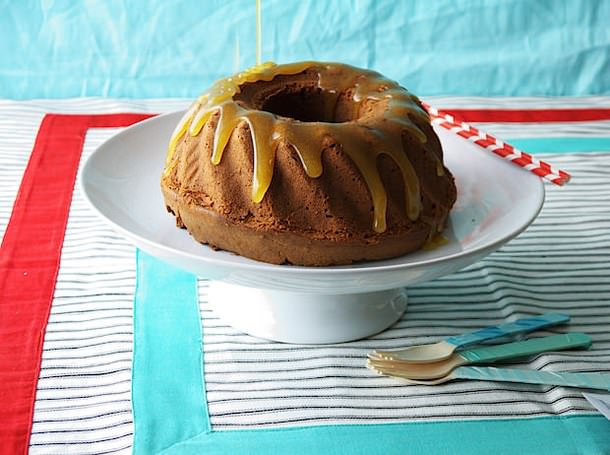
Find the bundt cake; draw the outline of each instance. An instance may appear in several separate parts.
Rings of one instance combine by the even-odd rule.
[[[179,123],[171,139],[161,183],[166,209],[174,215],[178,226],[186,228],[197,241],[260,261],[315,266],[334,265],[399,256],[419,249],[444,229],[448,214],[457,197],[453,176],[444,166],[441,145],[418,98],[394,82],[375,72],[337,63],[300,62],[286,65],[263,64],[217,82],[193,104]]]

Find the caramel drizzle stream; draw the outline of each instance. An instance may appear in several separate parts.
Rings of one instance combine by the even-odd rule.
[[[228,78],[217,81],[208,91],[200,96],[179,122],[170,140],[164,174],[168,175],[176,164],[174,157],[177,144],[187,133],[196,137],[213,113],[220,112],[220,118],[215,130],[211,161],[216,165],[220,163],[225,148],[233,131],[241,121],[247,121],[251,133],[255,155],[251,198],[255,202],[261,202],[271,183],[277,146],[284,140],[295,149],[308,176],[314,178],[322,174],[322,144],[326,136],[332,137],[352,160],[361,173],[371,194],[374,210],[373,230],[379,233],[386,231],[387,195],[377,168],[377,158],[382,154],[390,156],[398,166],[403,176],[407,215],[412,220],[417,220],[421,211],[419,180],[403,148],[402,135],[403,130],[423,144],[427,137],[413,120],[429,123],[428,114],[419,106],[419,100],[396,83],[372,71],[363,71],[343,64],[310,62],[300,62],[284,65],[265,63],[251,68]],[[313,66],[319,69],[319,87],[333,95],[325,106],[332,115],[338,97],[347,89],[354,88],[354,120],[342,123],[318,122],[302,122],[278,116],[269,112],[244,108],[233,101],[234,95],[240,92],[240,86],[245,83],[272,80],[275,76],[298,74]],[[371,121],[357,120],[360,104],[367,99],[388,100],[383,119]],[[437,175],[444,175],[442,161],[437,159]]]

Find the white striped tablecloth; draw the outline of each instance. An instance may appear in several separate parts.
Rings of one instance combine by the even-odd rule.
[[[543,158],[573,174],[572,181],[565,187],[548,186],[544,210],[528,230],[487,258],[455,274],[409,288],[409,311],[390,329],[370,339],[324,347],[279,344],[247,336],[224,324],[211,310],[206,302],[207,286],[205,279],[199,279],[200,312],[204,336],[204,371],[210,421],[214,430],[289,427],[297,425],[340,424],[581,415],[596,413],[576,388],[466,381],[431,388],[403,385],[371,373],[363,366],[366,353],[374,348],[389,349],[429,342],[507,320],[550,311],[568,312],[572,318],[571,325],[536,334],[582,331],[592,335],[593,345],[588,352],[567,352],[539,355],[526,366],[547,371],[610,371],[610,146],[584,153],[554,153],[550,148]],[[104,224],[85,203],[77,185],[73,195],[52,308],[44,342],[30,444],[30,453],[131,453],[134,430],[130,396],[135,276],[135,248]],[[186,107],[188,100],[121,101],[101,99],[77,99],[60,101],[0,102],[0,236],[4,231],[44,113],[162,112]],[[610,119],[586,122],[520,123],[488,123],[475,125],[503,139],[597,138],[610,144]],[[583,98],[435,98],[427,101],[440,108],[523,109],[610,107],[610,97]],[[80,163],[118,129],[89,129]]]

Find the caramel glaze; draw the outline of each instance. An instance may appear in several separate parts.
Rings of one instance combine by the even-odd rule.
[[[413,165],[404,150],[405,142],[424,144],[429,140],[429,117],[422,108],[418,99],[396,83],[375,72],[335,63],[301,62],[286,65],[262,64],[217,82],[195,102],[180,121],[171,138],[163,176],[169,175],[178,163],[175,151],[179,142],[199,135],[208,123],[215,124],[211,157],[212,164],[217,165],[222,161],[224,151],[231,137],[244,122],[248,127],[254,151],[254,156],[251,198],[256,204],[262,201],[272,182],[278,147],[288,145],[294,149],[307,176],[317,179],[323,172],[322,151],[331,143],[340,144],[341,151],[349,157],[365,181],[373,203],[373,230],[378,233],[386,231],[387,194],[379,169],[379,161],[382,156],[389,157],[398,168],[402,176],[406,214],[412,222],[418,219],[422,211],[422,197],[419,179]],[[320,105],[316,110],[315,118],[300,121],[289,117],[289,112],[283,115],[266,110],[273,102],[274,93],[267,93],[258,83],[284,77],[289,84],[290,76],[298,78],[300,85],[319,92]],[[429,234],[443,230],[445,215],[439,205],[437,214],[426,223],[434,226]],[[445,172],[441,156],[431,152],[435,161],[436,175],[442,177]],[[379,104],[383,105],[383,115],[379,115]]]
[[[265,64],[219,82],[199,98],[180,122],[172,136],[161,184],[166,207],[197,241],[247,257],[276,264],[287,263],[310,266],[335,265],[390,258],[435,245],[437,233],[444,228],[449,211],[456,199],[456,187],[450,172],[444,167],[441,145],[417,99],[396,84],[375,73],[338,64],[306,62],[280,66]]]

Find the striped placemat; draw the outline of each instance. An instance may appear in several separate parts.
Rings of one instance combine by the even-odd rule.
[[[570,151],[545,154],[544,159],[570,172],[574,179],[564,188],[546,185],[547,199],[538,220],[523,234],[481,262],[458,273],[409,289],[409,308],[402,320],[389,330],[370,339],[329,347],[295,346],[272,343],[241,334],[217,319],[206,302],[207,282],[199,279],[198,292],[202,325],[206,397],[212,431],[288,428],[383,423],[477,421],[481,419],[528,419],[596,415],[577,390],[558,387],[472,382],[456,382],[433,388],[405,386],[372,374],[363,367],[365,353],[374,348],[388,349],[431,341],[502,321],[548,311],[566,311],[573,317],[569,329],[590,333],[594,342],[591,351],[542,355],[529,362],[529,367],[551,371],[610,371],[610,280],[607,267],[610,257],[610,165],[610,120],[578,121],[578,112],[570,118],[543,124],[529,121],[472,122],[479,127],[509,141],[528,140],[546,152],[553,152],[551,139],[574,138]],[[131,453],[134,430],[131,399],[133,303],[137,272],[134,248],[99,220],[86,205],[78,188],[74,190],[62,251],[60,267],[43,348],[30,443],[30,453]],[[25,102],[0,101],[0,235],[4,232],[43,115],[50,111],[66,113],[159,112],[186,107],[188,101],[170,100],[131,102],[88,99],[84,100]],[[432,99],[428,102],[439,107],[466,109],[608,109],[610,98],[583,99]],[[81,156],[86,157],[117,129],[89,129]],[[589,144],[594,137],[601,148],[579,155],[579,143]],[[553,333],[567,331],[566,327],[553,329]]]
[[[589,352],[565,352],[539,356],[528,364],[532,368],[551,371],[610,371],[610,280],[608,266],[610,255],[610,169],[608,153],[592,153],[585,156],[549,154],[544,158],[572,172],[574,180],[562,189],[547,184],[547,198],[540,216],[526,232],[489,257],[458,273],[409,288],[409,306],[406,314],[394,327],[373,338],[331,347],[291,346],[271,343],[245,336],[219,321],[206,303],[206,284],[201,281],[199,291],[204,332],[205,372],[208,403],[212,425],[220,429],[300,424],[393,421],[420,419],[465,419],[487,417],[518,417],[580,414],[592,411],[578,390],[558,387],[472,382],[454,382],[431,389],[424,386],[404,386],[386,378],[377,377],[362,367],[365,354],[373,348],[390,349],[431,342],[503,321],[550,311],[564,311],[572,316],[571,325],[538,332],[535,337],[572,330],[586,332],[593,337],[593,346]]]

